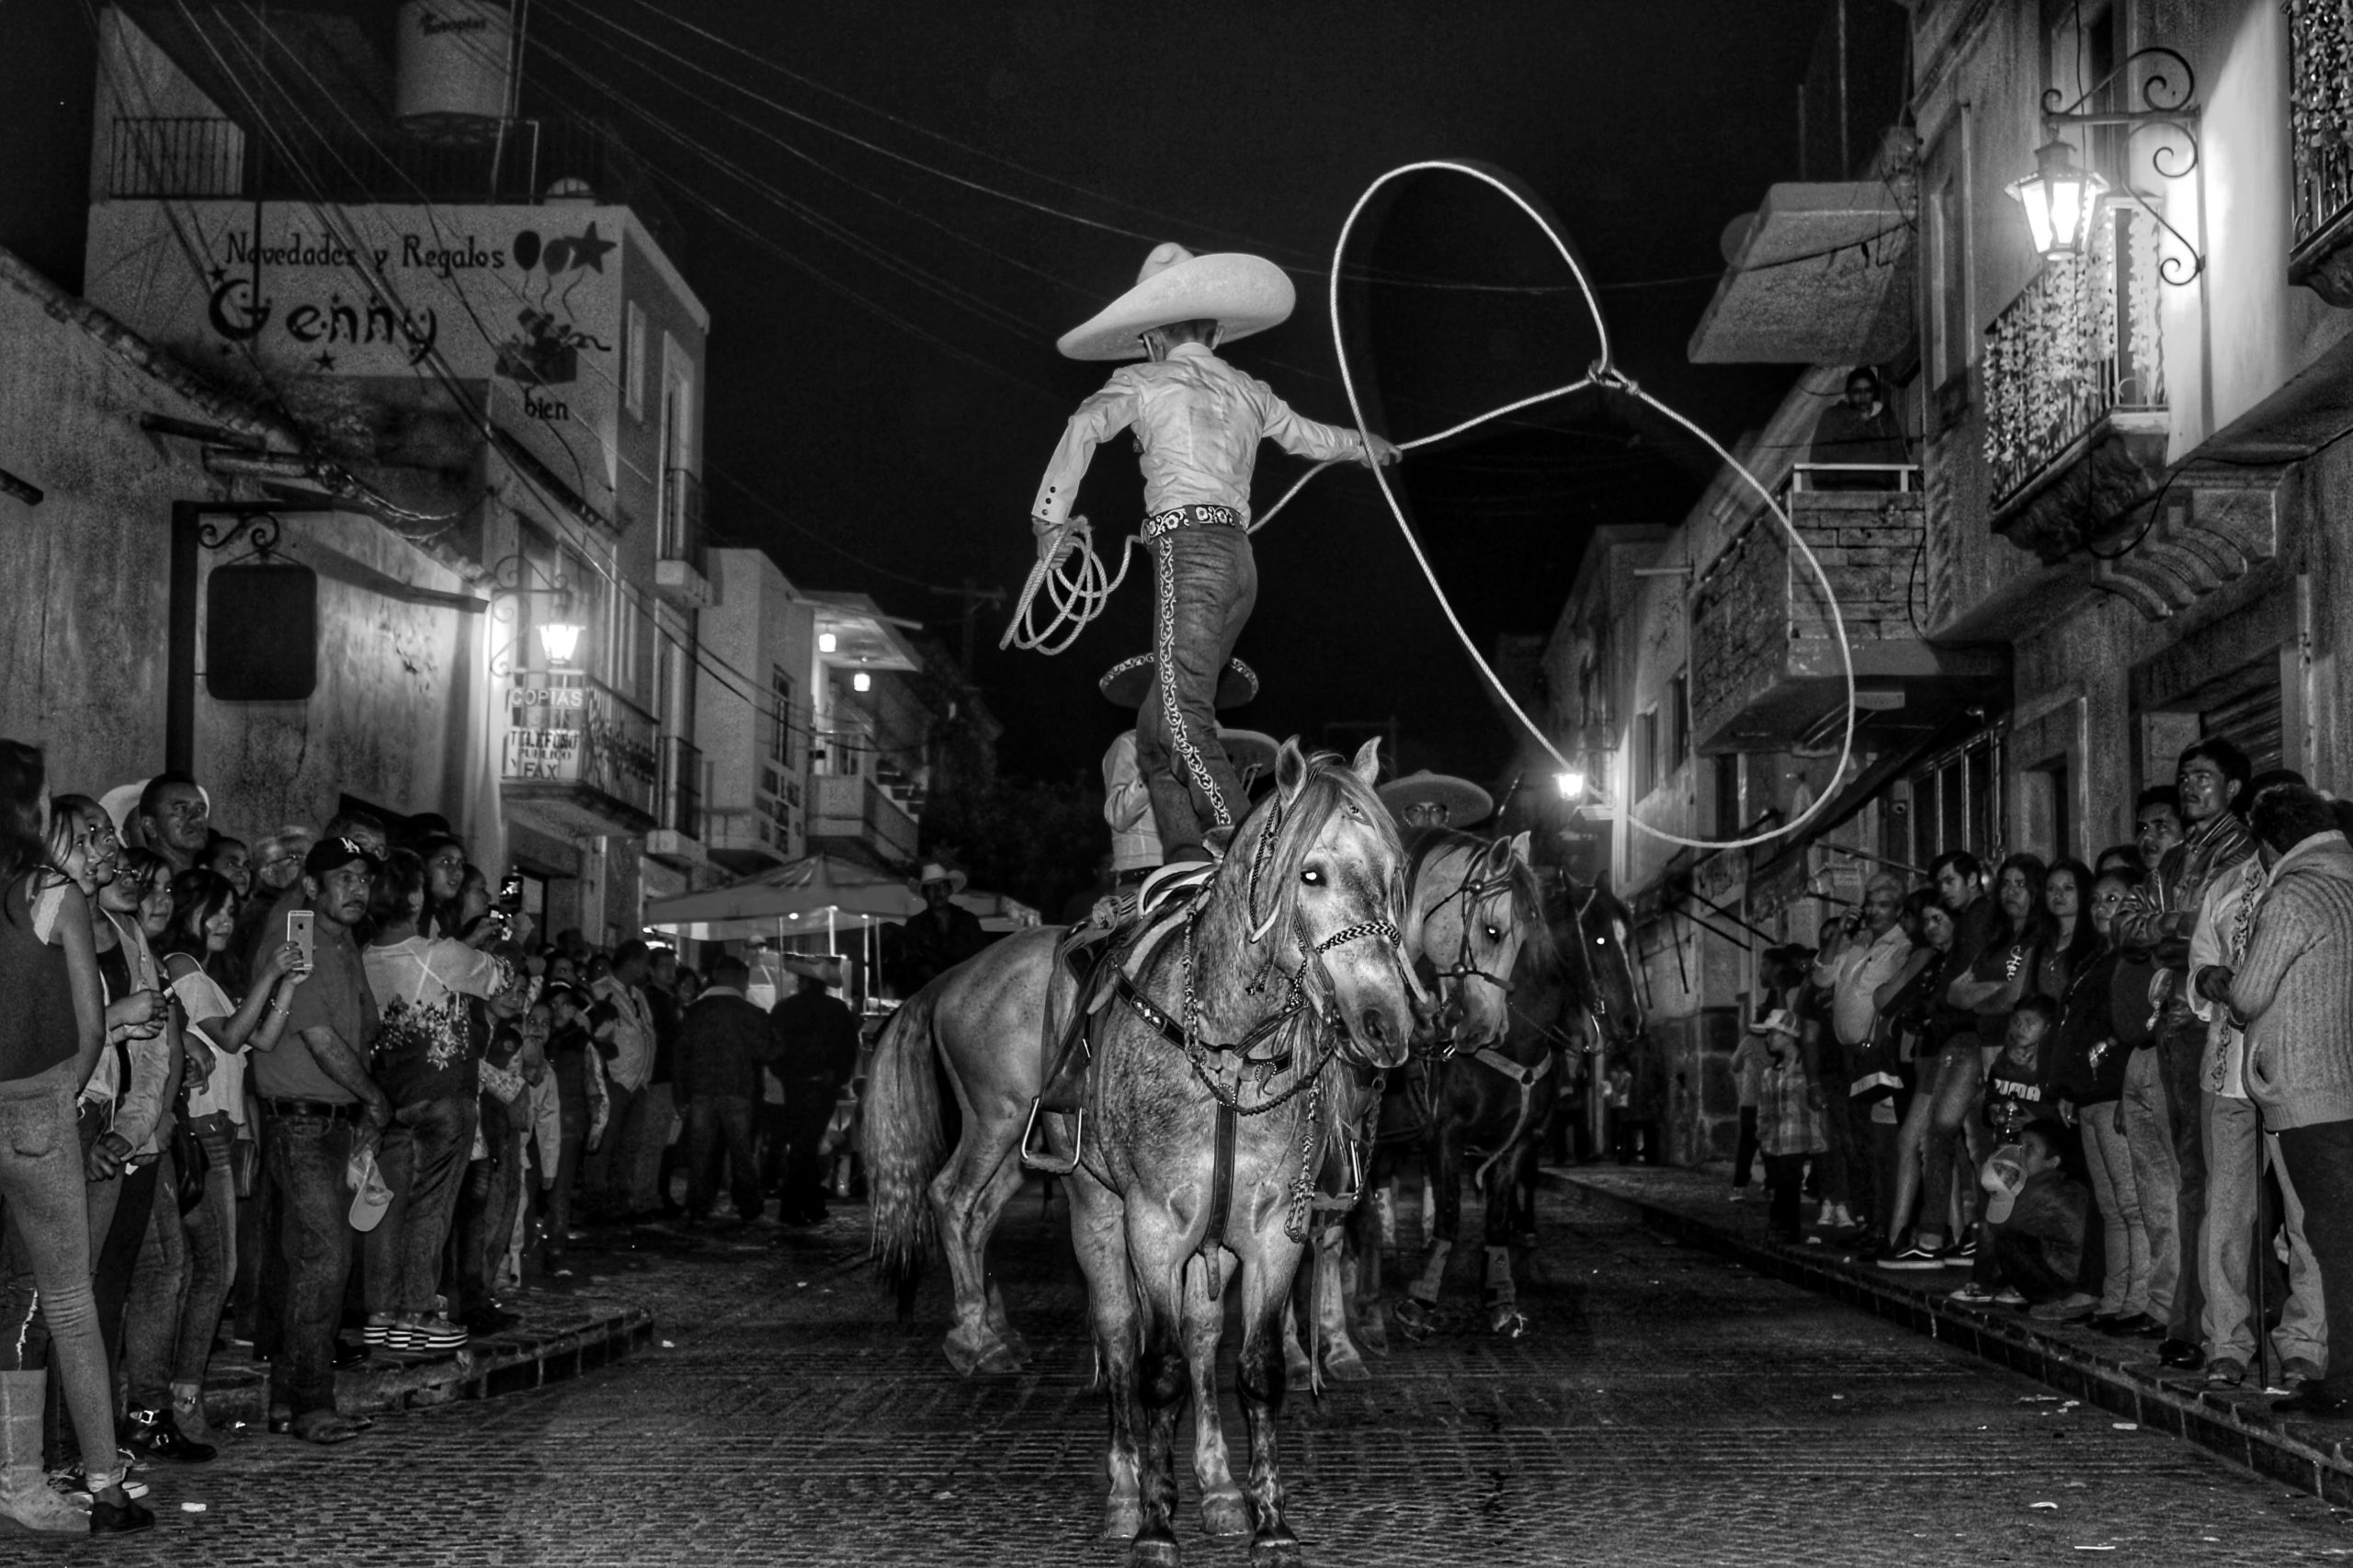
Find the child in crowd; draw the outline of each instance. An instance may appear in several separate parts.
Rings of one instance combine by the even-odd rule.
[[[1769,1201],[1768,1230],[1773,1239],[1787,1244],[1801,1240],[1800,1209],[1807,1160],[1827,1150],[1820,1113],[1813,1102],[1812,1087],[1801,1061],[1797,1025],[1786,1009],[1776,1008],[1759,1025],[1770,1056],[1760,1078],[1757,1118]]]

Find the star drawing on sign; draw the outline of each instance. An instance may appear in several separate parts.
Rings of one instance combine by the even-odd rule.
[[[224,267],[216,265],[210,268],[210,278],[212,284],[216,287],[225,282],[227,278],[227,270]]]
[[[615,247],[615,242],[607,241],[598,236],[596,223],[592,221],[586,226],[583,233],[570,241],[574,263],[603,273],[602,258],[605,254]]]
[[[323,370],[331,370],[335,369],[335,360],[332,353],[323,350],[315,358],[313,362]]]

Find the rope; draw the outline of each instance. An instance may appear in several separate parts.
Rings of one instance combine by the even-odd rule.
[[[1644,390],[1615,368],[1606,323],[1592,282],[1554,220],[1511,176],[1481,163],[1434,158],[1400,165],[1379,176],[1356,200],[1340,228],[1329,273],[1328,313],[1339,374],[1353,422],[1370,449],[1371,435],[1347,346],[1341,316],[1341,285],[1347,244],[1363,213],[1384,186],[1412,174],[1439,172],[1464,175],[1499,192],[1540,229],[1572,275],[1596,328],[1599,355],[1584,377],[1400,445],[1403,451],[1424,448],[1529,407],[1592,386],[1618,391],[1653,408],[1700,440],[1764,502],[1819,584],[1836,632],[1846,697],[1846,721],[1835,780],[1843,777],[1852,757],[1856,726],[1856,685],[1851,647],[1836,595],[1815,552],[1767,485],[1707,431]],[[1074,517],[1031,571],[1000,647],[1015,645],[1052,654],[1065,651],[1100,610],[1125,575],[1137,538],[1130,536],[1117,576],[1109,574],[1094,549],[1086,519]],[[1462,624],[1412,528],[1386,470],[1375,465],[1371,474],[1419,569],[1465,652],[1507,711],[1563,770],[1571,763],[1506,687]],[[1625,802],[1618,813],[1632,829],[1669,844],[1708,850],[1750,847],[1790,835],[1827,806],[1836,793],[1831,788],[1786,823],[1744,838],[1703,839],[1684,836],[1639,820]],[[1331,460],[1310,468],[1249,529],[1263,528]],[[1030,628],[1033,606],[1042,589],[1056,608],[1055,619],[1041,631]]]

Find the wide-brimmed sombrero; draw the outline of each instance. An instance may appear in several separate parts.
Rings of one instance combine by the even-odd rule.
[[[1426,803],[1445,807],[1447,826],[1461,828],[1481,821],[1494,812],[1493,800],[1486,790],[1469,781],[1453,776],[1435,774],[1426,769],[1392,780],[1379,787],[1377,792],[1383,802],[1401,822],[1409,807]]]
[[[966,873],[936,861],[924,863],[913,881],[917,890],[937,881],[944,881],[949,884],[951,894],[964,891],[969,880]]]
[[[1296,294],[1289,277],[1275,263],[1246,254],[1223,252],[1196,256],[1180,244],[1167,242],[1154,248],[1141,268],[1136,285],[1092,318],[1057,340],[1061,354],[1078,360],[1117,360],[1143,357],[1142,332],[1176,323],[1208,318],[1221,324],[1221,341],[1228,343],[1282,323],[1293,311]]]
[[[840,988],[844,983],[844,968],[841,957],[835,954],[818,954],[788,951],[779,954],[779,967],[786,972],[803,978],[814,979],[830,987]]]
[[[1271,736],[1260,732],[1220,725],[1217,732],[1220,742],[1235,771],[1244,777],[1245,788],[1271,771],[1279,750],[1279,744]]]
[[[1154,673],[1154,656],[1145,653],[1122,661],[1110,668],[1099,680],[1099,688],[1108,700],[1123,709],[1133,710],[1142,705]],[[1214,699],[1216,708],[1224,709],[1245,705],[1257,696],[1260,683],[1254,670],[1239,658],[1231,660],[1218,685]]]

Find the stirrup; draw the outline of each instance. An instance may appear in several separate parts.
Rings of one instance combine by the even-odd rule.
[[[1020,1158],[1026,1167],[1050,1176],[1067,1176],[1076,1168],[1084,1151],[1085,1109],[1082,1106],[1074,1113],[1072,1153],[1066,1160],[1036,1144],[1037,1125],[1042,1107],[1041,1096],[1033,1097],[1019,1149]]]

